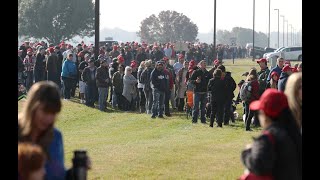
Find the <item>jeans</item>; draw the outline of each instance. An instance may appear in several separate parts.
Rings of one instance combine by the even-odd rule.
[[[251,122],[254,115],[255,117],[256,111],[253,111],[249,109],[249,104],[250,104],[249,102],[245,102],[245,109],[246,113],[245,120],[246,130],[249,130],[250,128]]]
[[[144,88],[144,92],[146,101],[145,106],[147,111],[151,112],[152,108],[153,98],[152,90],[151,89],[149,90],[145,90]]]
[[[199,104],[200,106],[201,123],[206,123],[205,110],[206,105],[207,101],[207,93],[205,92],[200,92],[202,93],[196,92],[195,92],[193,96],[193,100],[194,104],[192,112],[192,121],[193,123],[197,123],[199,114]]]
[[[87,84],[86,89],[85,98],[86,96],[86,105],[90,107],[94,107],[95,98],[96,96],[95,94],[97,89],[95,84]],[[72,86],[70,89],[71,91]]]
[[[152,116],[156,116],[157,115],[161,116],[163,115],[164,101],[165,92],[164,91],[160,91],[157,89],[152,89],[153,95],[153,99],[152,112]]]
[[[104,111],[106,107],[107,103],[106,104],[108,93],[108,89],[107,87],[103,88],[102,87],[98,87],[99,98],[98,103],[99,101],[99,109],[100,111]]]

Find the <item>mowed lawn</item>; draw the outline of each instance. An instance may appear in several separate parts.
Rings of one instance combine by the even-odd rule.
[[[237,107],[240,116],[238,121],[222,128],[209,128],[209,125],[197,124],[191,124],[191,118],[187,119],[184,113],[173,112],[173,117],[165,117],[165,119],[151,119],[150,115],[135,113],[131,113],[121,112],[110,109],[106,112],[100,112],[99,110],[90,108],[72,101],[63,101],[63,107],[58,119],[56,126],[63,132],[65,155],[65,164],[68,169],[72,166],[73,151],[77,149],[86,149],[92,161],[92,168],[88,174],[88,179],[214,179],[233,180],[240,176],[243,172],[244,168],[240,160],[240,155],[245,145],[252,142],[252,137],[257,136],[261,129],[255,129],[254,127],[252,132],[245,132],[242,120],[242,106],[240,103]],[[232,72],[233,77],[237,83],[242,79],[241,75],[252,67],[258,67],[258,64],[248,59],[242,60],[237,59],[233,65],[231,60],[225,60],[224,64],[227,70]],[[23,105],[24,99],[19,102],[19,111]],[[239,92],[237,88],[235,95]]]

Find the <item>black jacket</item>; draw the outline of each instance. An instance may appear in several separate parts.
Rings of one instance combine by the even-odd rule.
[[[144,90],[147,91],[151,90],[151,83],[150,85],[151,79],[151,74],[153,70],[154,69],[150,67],[148,68],[143,70],[140,77],[139,78],[140,83],[144,84]]]
[[[143,53],[138,53],[136,56],[136,60],[137,60],[139,64],[143,61],[145,61],[147,58],[147,56],[145,52]]]
[[[99,66],[96,71],[96,83],[97,87],[103,88],[107,88],[109,85],[110,79],[108,71],[109,71],[107,67],[105,67]],[[107,80],[108,82],[105,81]]]
[[[261,135],[257,138],[254,141],[251,148],[243,151],[241,157],[243,163],[248,170],[253,173],[259,175],[272,174],[275,180],[302,180],[302,167],[301,163],[302,155],[301,137],[299,131],[296,132],[297,136],[296,142],[288,135],[286,129],[285,131],[284,125],[280,125],[279,123],[272,123],[266,130],[270,132],[274,140],[274,142],[271,141],[267,135]]]
[[[151,77],[152,87],[154,89],[158,89],[159,91],[163,91],[163,93],[166,89],[165,86],[166,88],[167,79],[165,78],[165,74],[163,70],[161,71],[160,71],[155,68],[151,73]]]
[[[208,89],[211,93],[211,102],[215,102],[224,103],[225,101],[226,96],[225,91],[226,86],[225,85],[225,81],[221,80],[221,78],[215,78],[215,77],[209,80]]]
[[[282,72],[278,81],[278,90],[284,92],[286,83],[288,79],[289,75],[285,72]]]
[[[235,97],[234,94],[234,90],[235,90],[237,85],[236,84],[234,80],[231,76],[231,72],[226,72],[226,74],[224,78],[224,79],[226,83],[226,98],[229,99],[233,99]]]
[[[207,87],[208,89],[208,83],[209,81],[212,77],[206,69],[205,70],[201,70],[200,68],[196,70],[192,73],[191,79],[190,77],[189,81],[194,84],[195,84],[195,87],[194,92],[206,92],[208,91]],[[196,81],[197,77],[201,77],[201,81],[200,83],[196,83]]]

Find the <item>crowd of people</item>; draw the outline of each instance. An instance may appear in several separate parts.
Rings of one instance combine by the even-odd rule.
[[[206,124],[207,116],[210,120],[209,127],[213,127],[216,119],[217,128],[234,121],[232,103],[243,103],[245,118],[245,131],[251,131],[251,125],[258,126],[268,129],[274,121],[280,125],[275,127],[279,131],[289,133],[287,138],[293,138],[293,143],[299,149],[301,144],[298,138],[302,133],[302,63],[292,66],[290,61],[286,61],[280,56],[277,60],[277,66],[269,70],[267,60],[262,58],[257,61],[261,69],[252,68],[245,74],[246,78],[237,84],[230,73],[223,64],[222,46],[217,48],[217,55],[211,69],[207,70],[208,59],[201,50],[201,46],[190,45],[188,52],[176,52],[173,45],[169,43],[160,45],[156,43],[150,46],[145,43],[139,44],[135,42],[129,43],[115,44],[111,47],[105,46],[100,48],[98,59],[94,59],[94,49],[93,45],[78,44],[76,48],[69,44],[62,43],[57,46],[50,44],[47,48],[44,42],[39,43],[34,47],[30,47],[30,42],[26,42],[18,49],[18,81],[25,86],[28,93],[33,98],[27,99],[29,106],[38,105],[33,110],[39,109],[35,118],[31,116],[34,112],[27,112],[32,107],[26,107],[19,119],[19,141],[25,141],[36,142],[44,149],[44,153],[48,155],[54,154],[56,159],[51,159],[52,166],[47,163],[47,169],[54,168],[52,176],[64,174],[63,157],[59,148],[63,147],[60,132],[52,127],[56,114],[60,112],[61,105],[60,98],[67,100],[77,96],[75,89],[79,89],[79,101],[89,107],[95,107],[95,102],[97,102],[99,110],[106,111],[109,102],[112,107],[123,111],[137,111],[148,114],[153,118],[159,118],[170,117],[173,109],[180,111],[185,111],[187,98],[185,93],[189,90],[193,92],[192,123],[197,123],[199,116],[201,123]],[[246,150],[242,156],[245,165],[252,172],[263,173],[269,169],[253,169],[252,159],[255,154],[250,156],[251,150]],[[39,122],[42,117],[51,122],[46,124],[49,128]],[[235,100],[234,92],[238,84],[239,92]],[[38,127],[34,130],[30,121],[35,121]],[[286,123],[290,124],[290,129],[283,127]],[[56,86],[60,94],[51,89]],[[46,80],[50,81],[49,85],[44,84]],[[40,94],[46,89],[46,95]],[[277,95],[282,101],[278,103]],[[270,130],[274,136],[279,136]],[[41,92],[39,88],[45,88]],[[285,117],[290,114],[290,118]]]

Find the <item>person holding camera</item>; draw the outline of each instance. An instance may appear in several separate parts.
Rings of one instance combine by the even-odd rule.
[[[54,127],[57,116],[61,110],[62,103],[60,97],[59,88],[54,82],[50,81],[41,81],[34,84],[30,89],[27,96],[27,99],[21,112],[18,116],[18,143],[30,143],[34,144],[39,145],[44,152],[47,158],[45,164],[45,168],[46,172],[45,179],[50,180],[64,180],[66,177],[66,170],[64,166],[64,149],[62,137],[62,133],[58,129]],[[91,166],[91,163],[88,157],[85,164],[88,170]]]

